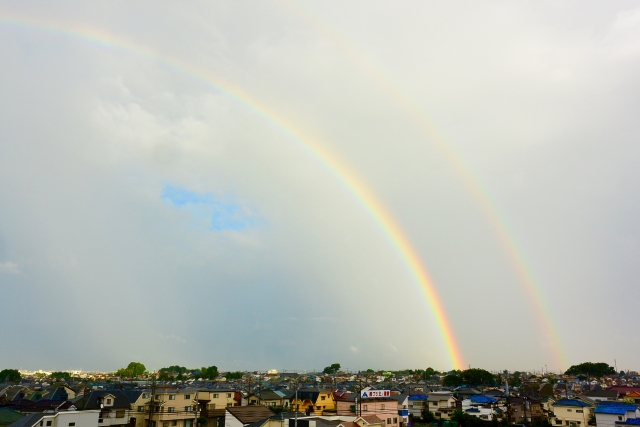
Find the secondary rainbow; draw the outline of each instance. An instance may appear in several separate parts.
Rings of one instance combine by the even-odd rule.
[[[76,38],[108,48],[120,49],[162,64],[186,74],[201,81],[241,103],[293,140],[318,161],[343,184],[383,232],[386,238],[406,265],[414,279],[419,283],[433,312],[434,318],[441,333],[448,356],[454,369],[463,369],[465,365],[451,326],[436,290],[433,282],[413,246],[400,226],[378,197],[359,175],[356,170],[337,154],[297,128],[284,117],[237,86],[205,70],[175,58],[170,58],[131,42],[94,28],[72,26],[41,21],[12,15],[9,20],[8,14],[0,12],[0,25],[19,29],[43,32]]]
[[[498,240],[503,247],[508,258],[520,280],[537,313],[539,322],[553,346],[553,353],[559,368],[569,366],[557,328],[545,301],[544,291],[533,273],[532,269],[506,219],[492,199],[488,191],[473,173],[469,165],[464,162],[463,156],[454,149],[429,122],[415,105],[396,83],[382,71],[381,67],[362,53],[365,49],[360,48],[299,2],[287,2],[287,9],[310,24],[327,39],[331,41],[345,52],[344,58],[353,63],[366,72],[368,77],[375,78],[379,86],[385,89],[433,142],[448,160],[456,173],[465,184],[489,221],[496,234]]]

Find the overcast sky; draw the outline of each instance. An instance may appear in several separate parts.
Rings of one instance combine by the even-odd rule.
[[[1,368],[114,370],[136,360],[153,369],[176,364],[190,367],[215,365],[224,369],[320,369],[336,361],[350,369],[453,368],[452,361],[429,301],[388,234],[348,186],[345,171],[359,176],[394,218],[430,274],[466,366],[499,369],[559,370],[584,361],[617,363],[618,369],[637,369],[640,232],[640,6],[635,2],[249,2],[1,1],[0,6],[0,355]],[[342,162],[339,171],[313,153],[325,149]]]

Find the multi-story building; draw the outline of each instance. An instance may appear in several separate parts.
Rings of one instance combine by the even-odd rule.
[[[179,390],[168,390],[156,391],[154,397],[145,404],[145,416],[144,427],[194,427],[196,423],[196,407],[197,403],[196,396],[197,390],[193,389],[181,389]]]
[[[361,398],[359,394],[354,393],[340,399],[336,400],[336,413],[338,416],[351,415],[362,417],[366,420],[368,416],[376,416],[382,420],[387,427],[399,427],[402,420],[398,413],[398,400],[391,398]]]
[[[230,389],[198,389],[197,398],[199,404],[199,408],[201,416],[207,419],[207,426],[212,427],[222,427],[224,424],[225,412],[226,408],[241,406],[242,396],[238,391]]]
[[[595,404],[591,404],[579,399],[561,399],[555,402],[550,403],[549,407],[553,411],[550,417],[550,421],[553,426],[562,425],[573,427],[582,427],[587,426],[595,408]]]

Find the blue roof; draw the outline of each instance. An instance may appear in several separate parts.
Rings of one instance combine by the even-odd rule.
[[[591,406],[591,405],[576,399],[567,399],[565,398],[553,403],[553,406],[563,406],[586,407]]]
[[[640,425],[640,418],[630,418],[625,421],[616,421],[615,424],[620,425]]]
[[[427,400],[428,398],[428,396],[427,395],[415,394],[413,395],[409,395],[408,399],[411,400]]]
[[[623,415],[630,411],[635,412],[638,408],[638,404],[632,404],[620,402],[600,402],[594,412],[602,414],[608,414]]]
[[[496,403],[498,400],[492,397],[484,395],[474,395],[470,396],[470,398],[471,402],[474,403],[485,404]]]
[[[476,413],[481,412],[476,408],[470,408],[465,411],[465,412],[469,413],[473,412],[471,413]]]

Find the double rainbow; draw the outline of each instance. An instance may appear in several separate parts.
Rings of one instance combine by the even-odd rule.
[[[398,223],[373,191],[347,162],[316,139],[306,134],[280,114],[230,82],[208,71],[178,59],[159,54],[142,46],[97,29],[42,21],[36,19],[12,15],[0,11],[0,26],[21,30],[36,31],[78,39],[107,48],[122,50],[161,64],[185,74],[206,84],[225,94],[255,113],[298,144],[312,156],[349,191],[382,231],[388,241],[398,253],[416,281],[422,288],[441,334],[449,359],[454,369],[463,369],[464,363],[442,303],[438,296],[433,282],[410,241]]]

